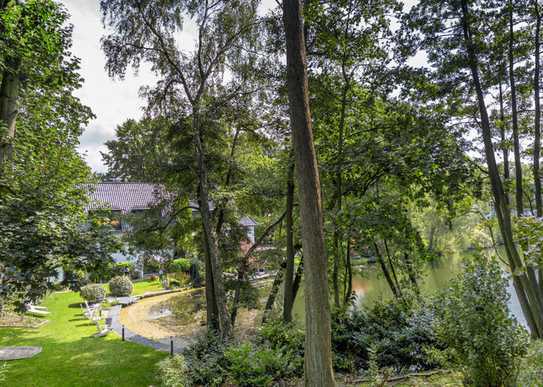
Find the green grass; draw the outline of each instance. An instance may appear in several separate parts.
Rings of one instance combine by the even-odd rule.
[[[156,280],[157,281],[142,281],[134,282],[134,289],[133,294],[136,295],[140,295],[146,292],[151,292],[164,290],[160,281]]]
[[[148,386],[156,383],[156,364],[168,354],[134,343],[123,342],[114,332],[104,338],[95,338],[91,336],[96,332],[96,327],[83,316],[79,304],[82,300],[77,293],[69,292],[67,293],[54,293],[45,300],[44,304],[50,310],[49,323],[39,329],[0,328],[0,346],[34,345],[43,347],[42,353],[30,359],[7,362],[9,366],[6,381],[0,382],[2,386],[45,386],[49,387],[60,386]],[[147,283],[136,284],[137,290],[142,293],[154,289],[155,283]]]

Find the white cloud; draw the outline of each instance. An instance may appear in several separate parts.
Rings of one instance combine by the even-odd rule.
[[[153,84],[157,80],[147,65],[142,67],[136,76],[128,72],[124,81],[114,81],[109,77],[105,68],[105,58],[100,46],[100,40],[105,31],[102,25],[98,1],[80,0],[64,0],[64,4],[71,15],[70,22],[74,25],[72,53],[81,59],[81,74],[85,81],[82,88],[75,93],[81,99],[83,103],[91,107],[96,117],[88,126],[80,139],[81,143],[79,148],[81,153],[86,155],[85,159],[94,171],[104,172],[105,168],[98,150],[105,151],[104,142],[114,138],[116,126],[129,118],[139,118],[142,114],[143,101],[138,96],[139,86]]]

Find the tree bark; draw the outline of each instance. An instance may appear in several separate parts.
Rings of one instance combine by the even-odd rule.
[[[18,106],[17,106],[20,88],[20,81],[18,72],[19,66],[19,60],[8,59],[6,62],[7,67],[3,74],[0,86],[0,177],[5,163],[12,158],[13,146],[13,142],[15,137],[16,127],[16,120],[18,113]]]
[[[461,19],[465,45],[468,56],[468,62],[476,95],[481,122],[482,135],[494,202],[495,211],[502,236],[514,283],[519,299],[526,318],[530,325],[533,337],[543,337],[543,327],[542,308],[537,295],[536,284],[529,280],[526,274],[526,269],[519,254],[513,238],[512,225],[505,194],[497,166],[494,153],[489,119],[479,76],[478,59],[472,36],[470,25],[471,16],[469,12],[468,0],[461,0],[462,12]]]
[[[293,138],[296,172],[299,190],[302,245],[305,261],[305,325],[306,331],[304,365],[305,386],[318,387],[335,386],[332,364],[331,337],[331,324],[327,272],[327,260],[324,239],[321,196],[319,174],[313,140],[312,126],[309,102],[307,68],[303,25],[302,6],[300,0],[283,0],[283,19],[285,30],[287,61],[287,80],[290,118],[293,131]]]
[[[294,279],[294,261],[295,257],[294,244],[293,218],[294,200],[294,156],[291,151],[289,163],[287,179],[286,226],[286,246],[287,250],[286,265],[284,284],[284,297],[283,318],[284,322],[288,323],[292,321],[292,309],[294,301],[293,283]]]
[[[517,216],[523,216],[524,209],[523,200],[522,163],[520,153],[519,131],[518,122],[518,114],[516,88],[514,69],[514,40],[513,17],[513,11],[512,0],[509,0],[509,49],[508,53],[509,67],[509,76],[511,95],[512,117],[512,128],[514,152],[515,174],[515,188],[516,208]]]

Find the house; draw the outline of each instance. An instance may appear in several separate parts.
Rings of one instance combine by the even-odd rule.
[[[162,201],[172,195],[161,185],[149,183],[107,182],[102,183],[90,184],[85,185],[89,198],[89,202],[85,211],[94,211],[107,209],[111,211],[113,215],[119,215],[112,217],[112,226],[120,233],[126,232],[130,229],[130,225],[123,219],[123,215],[134,213],[140,213],[157,206]],[[255,243],[255,229],[257,224],[253,219],[248,216],[244,216],[239,220],[240,225],[245,231],[247,239],[251,244]],[[121,253],[114,254],[114,260],[118,262],[135,259]],[[190,204],[194,217],[198,212],[198,204],[191,200]],[[165,209],[161,215],[166,216]]]

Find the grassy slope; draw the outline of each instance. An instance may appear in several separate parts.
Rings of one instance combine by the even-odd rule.
[[[38,329],[8,329],[0,328],[0,346],[23,345],[37,345],[43,347],[43,352],[32,359],[14,361],[10,362],[6,381],[0,384],[8,386],[45,386],[49,387],[58,386],[148,386],[155,383],[156,363],[168,355],[134,343],[124,342],[114,333],[105,338],[92,338],[97,328],[82,315],[79,305],[81,299],[77,293],[68,293],[55,293],[48,297],[44,303],[51,313],[48,324]],[[138,292],[150,291],[153,284],[140,283],[137,287]]]

